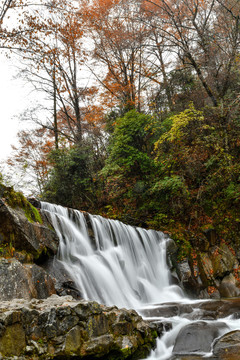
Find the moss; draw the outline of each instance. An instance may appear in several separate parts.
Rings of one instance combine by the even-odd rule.
[[[124,358],[126,358],[130,356],[132,352],[130,347],[126,347],[122,349],[121,348],[121,353]]]
[[[21,355],[26,345],[25,338],[25,334],[23,329],[21,325],[19,324],[13,324],[7,328],[4,334],[0,339],[0,352],[3,356],[4,359],[4,357],[16,355],[17,356]]]
[[[43,223],[42,219],[39,212],[38,211],[35,207],[28,202],[28,206],[27,209],[24,209],[25,214],[29,221],[32,222],[37,222],[41,224]]]
[[[25,214],[25,215],[29,222],[37,222],[41,224],[43,222],[41,217],[37,209],[29,203],[22,193],[14,191],[13,187],[4,187],[4,191],[3,195],[5,198],[9,206],[13,208],[19,208],[23,210]]]
[[[153,338],[156,339],[158,336],[157,331],[155,330],[153,330],[152,333]]]

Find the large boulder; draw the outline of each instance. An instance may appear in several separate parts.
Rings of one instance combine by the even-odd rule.
[[[236,266],[238,266],[238,262],[235,255],[232,252],[229,247],[225,243],[221,243],[220,246],[215,246],[211,248],[210,254],[210,258],[212,262],[213,270],[213,276],[216,278],[223,278],[235,269]]]
[[[198,322],[192,323],[183,327],[180,331],[176,339],[175,344],[173,350],[173,354],[181,354],[202,353],[206,353],[211,351],[211,346],[215,338],[221,335],[222,332],[228,330],[227,324],[219,322],[211,323],[207,323],[203,321]]]
[[[219,290],[221,297],[229,298],[232,297],[236,297],[240,295],[240,290],[237,286],[238,284],[236,279],[232,273],[230,273],[230,274],[224,277],[219,287]]]
[[[0,303],[0,358],[9,359],[50,359],[126,359],[131,357],[143,358],[155,344],[156,330],[145,322],[134,310],[120,310],[116,307],[106,307],[95,302],[77,301],[70,296],[60,297],[55,294],[45,300],[34,299],[29,302],[25,300],[17,300]]]

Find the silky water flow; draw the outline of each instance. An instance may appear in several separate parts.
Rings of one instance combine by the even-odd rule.
[[[87,214],[93,234],[89,235],[89,227],[82,212],[43,202],[41,206],[42,210],[48,214],[59,238],[59,247],[56,261],[60,262],[72,278],[84,299],[97,301],[102,304],[134,309],[144,318],[147,311],[169,303],[190,303],[195,302],[185,297],[179,286],[170,284],[170,274],[166,260],[166,245],[170,238],[161,232],[132,227],[116,220],[109,220],[100,216]],[[165,332],[161,338],[157,340],[157,348],[149,355],[148,360],[170,360],[175,340],[182,327],[195,321],[183,316],[158,317],[154,316],[146,318],[156,322],[171,323],[171,329]],[[221,333],[240,328],[240,320],[226,319],[228,331],[224,330]],[[203,354],[207,357],[211,354]]]

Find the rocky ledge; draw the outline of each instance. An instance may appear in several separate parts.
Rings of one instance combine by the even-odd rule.
[[[63,296],[54,295],[44,300],[33,299],[29,301],[22,299],[0,302],[0,359],[17,359],[21,360],[50,359],[116,359],[134,359],[143,358],[155,344],[156,331],[133,310],[119,309],[115,307],[106,307],[95,302],[81,301],[74,300],[71,296]]]

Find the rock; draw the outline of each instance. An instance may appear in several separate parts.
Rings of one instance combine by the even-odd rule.
[[[147,318],[151,318],[162,317],[166,318],[169,317],[178,316],[186,318],[190,320],[216,320],[227,317],[233,314],[236,319],[240,318],[240,298],[234,298],[230,299],[227,299],[203,301],[199,301],[191,303],[183,304],[185,303],[167,303],[159,305],[155,305],[154,307],[145,309],[141,309],[141,315]]]
[[[216,277],[222,278],[227,275],[234,270],[237,260],[233,253],[230,250],[228,246],[224,243],[222,243],[219,247],[215,247],[211,248],[210,257],[213,267],[213,275],[216,279]]]
[[[173,303],[173,304],[170,303],[166,305],[161,305],[148,309],[141,310],[141,315],[143,315],[145,317],[163,317],[168,318],[166,317],[171,317],[179,315],[179,306],[177,303]]]
[[[10,300],[16,298],[30,299],[35,298],[40,298],[38,299],[46,298],[56,293],[53,280],[49,274],[48,274],[41,268],[35,264],[21,264],[18,260],[14,259],[8,259],[0,258],[0,301],[6,300]]]
[[[205,359],[207,358],[202,355],[184,355],[180,356],[175,356],[171,357],[171,360],[198,360],[202,359],[207,360]],[[208,359],[210,359],[209,357]]]
[[[41,202],[37,199],[34,197],[29,197],[27,198],[28,202],[29,202],[36,208],[40,209],[41,207]]]
[[[233,331],[226,334],[216,341],[213,347],[213,353],[214,359],[225,360],[239,360],[240,346],[240,332],[238,329],[237,331]]]
[[[199,270],[201,279],[204,286],[206,289],[211,283],[211,286],[214,282],[213,271],[213,267],[211,259],[209,258],[209,254],[207,253],[199,253],[198,256],[197,261],[198,259]]]
[[[166,249],[167,259],[168,265],[170,269],[176,268],[177,261],[177,257],[178,251],[179,250],[174,240],[173,240],[169,238],[167,242],[166,243]]]
[[[220,287],[219,285],[219,290],[221,297],[225,297],[227,298],[232,297],[236,297],[240,295],[240,291],[238,287],[236,285],[236,280],[233,274],[228,274],[230,275],[225,276],[221,283]]]
[[[69,359],[73,358],[90,359],[126,359],[135,356],[135,358],[143,358],[155,344],[155,339],[157,335],[156,328],[145,321],[133,310],[120,310],[116,307],[106,307],[95,302],[77,301],[70,296],[59,297],[55,294],[45,300],[34,299],[29,301],[23,299],[0,303],[0,357],[11,359],[17,358],[26,360],[35,359]]]
[[[45,259],[48,254],[56,254],[59,241],[55,232],[50,228],[49,223],[43,220],[38,210],[31,205],[21,193],[14,192],[12,188],[8,188],[0,184],[0,193],[2,196],[0,203],[0,245],[10,247],[15,250],[20,251],[24,251],[33,255],[33,257],[41,262],[41,258]]]
[[[178,263],[176,269],[177,274],[179,279],[180,279],[180,286],[186,291],[188,295],[194,295],[198,294],[201,287],[201,283],[199,283],[197,278],[195,278],[192,272],[192,270],[187,259]]]
[[[183,354],[207,352],[211,352],[211,345],[214,339],[221,335],[222,331],[226,331],[228,328],[225,323],[216,322],[212,324],[201,321],[200,322],[196,322],[185,326],[181,329],[176,339],[175,344],[173,350],[173,354]]]
[[[63,296],[70,295],[75,299],[82,299],[82,296],[79,289],[76,288],[76,286],[72,280],[70,274],[68,274],[62,263],[55,258],[50,258],[43,264],[41,264],[41,266],[54,280],[55,289],[57,294]]]

